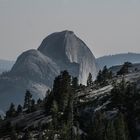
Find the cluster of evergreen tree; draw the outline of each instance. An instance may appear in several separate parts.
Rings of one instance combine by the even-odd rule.
[[[136,124],[135,120],[137,119],[138,122],[140,122],[140,91],[137,87],[136,83],[134,83],[126,82],[123,78],[122,81],[120,83],[116,83],[114,86],[114,87],[111,92],[111,106],[118,109],[125,117],[128,124],[128,126],[130,133],[131,139],[134,140],[137,138],[138,133],[136,129]]]
[[[46,115],[50,115],[52,119],[47,125],[43,126],[40,124],[37,129],[37,136],[36,136],[38,140],[137,140],[138,135],[139,135],[136,129],[136,119],[140,124],[140,92],[137,87],[135,83],[130,83],[125,81],[124,78],[120,83],[115,83],[110,95],[107,97],[110,102],[105,109],[94,112],[94,115],[89,119],[90,123],[87,127],[87,120],[81,120],[85,125],[81,124],[80,112],[79,114],[81,108],[78,103],[78,98],[76,94],[80,87],[78,83],[78,79],[69,75],[68,71],[62,71],[60,75],[55,78],[52,90],[47,90],[47,96],[43,100],[43,102],[40,98],[37,102],[32,98],[32,94],[27,90],[25,94],[24,105],[22,106],[20,105],[16,108],[14,104],[11,104],[9,109],[6,113],[6,117],[5,120],[21,115],[25,113],[32,113],[40,108],[45,110]],[[108,81],[112,78],[112,73],[108,70],[106,65],[103,70],[99,72],[97,78],[96,83],[102,86],[106,85]],[[10,135],[11,140],[15,140],[19,138],[18,135],[19,129],[7,122],[5,128],[0,132]],[[27,130],[22,130],[24,133],[22,140],[30,140],[34,138],[33,133],[32,135],[32,130],[26,129]],[[107,111],[112,111],[114,110],[118,111],[115,117],[107,119]],[[90,87],[94,84],[92,79],[92,75],[90,73],[87,82],[87,86]],[[82,128],[86,134],[84,135],[79,134],[81,125],[83,125]],[[92,107],[94,107],[94,103]]]
[[[111,119],[108,119],[106,116],[106,112],[102,111],[99,111],[94,114],[96,114],[92,121],[91,122],[91,126],[88,133],[88,140],[95,140],[93,139],[98,140],[130,140],[130,138],[128,128],[124,115],[122,113],[118,113],[115,118]]]
[[[87,132],[88,132],[88,140],[136,140],[140,136],[137,126],[140,122],[140,91],[135,83],[126,82],[123,78],[119,83],[117,82],[115,83],[113,88],[111,91],[111,95],[108,97],[109,103],[106,108],[101,109],[94,113],[93,117],[91,120],[90,125]],[[111,114],[111,112],[115,115],[108,115],[108,110]]]
[[[42,101],[41,99],[38,99],[36,104],[35,101],[32,97],[32,95],[30,91],[28,89],[25,94],[24,103],[23,107],[22,105],[18,105],[17,107],[17,109],[13,103],[12,102],[9,108],[6,112],[6,118],[12,118],[17,116],[23,113],[29,113],[33,112],[37,110],[37,108]]]
[[[103,70],[100,70],[97,76],[95,83],[101,86],[103,86],[107,85],[110,79],[112,79],[112,72],[106,67],[108,66],[104,66]]]
[[[130,111],[134,110],[134,106],[135,104],[133,103],[137,103],[140,98],[140,94],[138,89],[137,88],[136,84],[134,83],[126,82],[123,78],[122,81],[119,83],[115,83],[114,87],[111,92],[112,98],[111,97],[112,101],[112,104],[116,107],[122,112],[128,110],[126,111],[132,110]]]
[[[132,67],[132,63],[128,62],[125,62],[121,68],[117,73],[117,75],[122,75],[130,73],[129,72],[129,68]]]
[[[19,115],[23,115],[29,113],[31,113],[39,109],[41,103],[44,110],[45,108],[46,114],[46,115],[50,115],[52,116],[52,120],[46,127],[41,130],[46,129],[46,131],[44,137],[42,133],[38,134],[40,138],[38,139],[43,140],[41,139],[48,140],[60,139],[67,140],[78,140],[79,136],[79,135],[74,133],[74,125],[77,129],[78,123],[76,119],[76,114],[74,113],[75,109],[74,105],[76,101],[75,100],[75,93],[78,88],[79,88],[78,79],[75,77],[71,77],[67,71],[63,71],[60,75],[55,78],[53,88],[50,92],[50,90],[47,91],[47,95],[42,102],[42,100],[38,99],[37,103],[32,97],[32,95],[29,90],[26,91],[24,101],[24,106],[18,105],[17,109],[14,104],[12,102],[10,106],[10,107],[6,113],[6,117],[5,120],[10,119],[11,119],[18,116]],[[13,127],[10,122],[6,126],[9,130],[7,133],[5,128],[1,133],[10,135],[11,140],[12,138],[17,139],[18,137],[18,128]],[[27,129],[26,130],[22,139],[24,140],[24,139],[28,140],[32,139],[32,131]],[[14,133],[9,133],[10,131]]]
[[[6,114],[5,118],[1,118],[0,123],[4,123],[2,122],[5,121],[7,122],[6,123],[3,128],[4,129],[0,129],[0,137],[5,136],[3,135],[7,135],[9,136],[11,140],[16,140],[20,139],[18,137],[18,133],[20,130],[16,126],[12,125],[10,121],[6,121],[11,119],[12,119],[19,116],[20,115],[22,116],[23,115],[34,112],[35,111],[40,108],[40,105],[43,101],[40,99],[36,100],[38,101],[36,103],[35,101],[32,97],[32,95],[30,91],[28,89],[25,94],[24,103],[23,107],[22,105],[18,105],[17,108],[12,102],[9,108],[6,112]],[[21,139],[23,140],[31,140],[31,134],[29,130],[28,132],[28,128],[25,132],[25,134],[23,138]],[[28,136],[28,139],[27,138]]]
[[[111,80],[113,76],[112,71],[107,68],[107,66],[104,66],[103,70],[99,70],[99,72],[95,81],[94,83],[92,76],[92,75],[90,72],[87,79],[87,86],[90,87],[92,87],[95,83],[97,87],[98,84],[99,86],[103,86],[108,85],[110,78]]]
[[[51,134],[51,136],[50,140],[53,140],[56,135],[57,139],[70,140],[77,140],[77,135],[75,135],[73,129],[75,120],[74,111],[74,102],[75,90],[79,87],[77,78],[72,78],[67,71],[63,71],[59,76],[55,78],[53,88],[48,98],[49,101],[47,102],[46,107],[47,112],[49,112],[52,116],[52,122],[51,127],[53,134]]]

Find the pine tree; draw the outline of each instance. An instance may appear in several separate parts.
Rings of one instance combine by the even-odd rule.
[[[65,109],[68,103],[68,98],[70,94],[71,90],[71,77],[67,71],[63,71],[59,76],[55,78],[53,87],[53,91],[52,91],[56,102],[57,102],[58,105],[61,112],[62,110],[62,113]]]
[[[79,85],[78,82],[78,78],[77,77],[73,77],[72,80],[72,87],[75,91],[77,89]]]
[[[7,118],[11,117],[15,117],[16,115],[16,111],[15,106],[12,102],[9,109],[6,113],[6,116]]]
[[[128,130],[127,124],[124,118],[124,115],[121,113],[119,113],[118,117],[115,123],[116,137],[117,140],[130,140],[130,138]]]
[[[33,98],[31,101],[31,112],[37,111],[36,110],[35,100]]]
[[[102,83],[103,78],[102,73],[102,71],[100,70],[97,76],[96,83],[100,83],[98,84]]]
[[[0,124],[3,120],[3,119],[1,115],[0,116]]]
[[[89,139],[94,140],[94,139],[97,140],[104,140],[104,136],[105,126],[105,121],[106,123],[105,118],[105,114],[101,112],[96,112],[96,116],[95,114],[96,118],[95,116],[93,120],[91,123],[91,125],[89,131]]]
[[[128,73],[130,71],[127,69],[130,69],[128,68],[132,66],[132,63],[128,62],[125,62],[121,68],[117,73],[117,75],[123,75]]]
[[[105,129],[105,137],[104,135],[105,140],[117,140],[116,131],[116,129],[114,125],[114,121],[113,120],[109,120],[111,121],[107,122],[107,125]]]
[[[51,96],[52,104],[51,108],[52,120],[52,125],[53,137],[59,137],[59,139],[62,139],[69,140],[73,139],[73,129],[72,131],[73,125],[73,93],[76,89],[77,85],[77,78],[73,79],[73,84],[71,77],[67,71],[62,71],[60,75],[55,78],[52,92],[49,95],[49,99]],[[58,134],[59,134],[59,136],[55,135]]]
[[[134,102],[136,102],[136,101],[139,97],[136,99],[136,96],[140,95],[139,94],[135,85],[136,84],[134,84],[127,82],[126,82],[123,78],[121,82],[116,84],[115,86],[114,84],[114,87],[111,92],[112,100],[112,104],[116,107],[121,111],[125,110],[124,109],[128,111],[131,110],[131,111],[134,110]]]
[[[23,109],[21,105],[18,105],[17,109],[16,113],[17,111],[17,115],[20,115],[18,114],[22,113]]]
[[[104,66],[103,71],[102,69],[102,73],[105,79],[106,78],[108,77],[108,70],[107,66]]]
[[[112,79],[112,74],[113,76],[112,71],[108,71],[110,70],[106,67],[108,66],[104,66],[103,70],[100,70],[97,76],[95,83],[99,85],[99,86],[103,86],[108,85],[110,79]]]
[[[90,72],[89,75],[87,79],[87,86],[89,87],[93,85],[93,83],[92,74]]]
[[[37,103],[39,106],[42,102],[43,101],[39,98],[37,101]]]
[[[69,95],[68,104],[66,110],[65,109],[63,120],[68,128],[67,128],[69,131],[68,136],[69,134],[70,139],[74,139],[74,134],[73,129],[74,123],[73,125],[74,121],[74,111],[73,107],[74,109],[73,104],[74,104],[73,101],[74,103],[74,98],[72,94],[71,95],[70,97]]]
[[[108,74],[108,79],[112,79],[113,75],[112,71],[109,71]]]
[[[18,135],[15,129],[15,127],[11,127],[10,135],[10,139],[13,140],[18,140]]]
[[[46,102],[49,95],[50,95],[51,91],[49,90],[47,90],[46,93],[44,100]]]
[[[45,101],[44,105],[46,114],[50,114],[52,105],[54,99],[54,95],[52,91],[49,93],[51,94],[47,94],[49,95],[45,97]]]
[[[126,92],[126,88],[127,84],[123,78],[121,82],[114,85],[114,87],[111,92],[112,100],[112,105],[116,107],[121,111],[123,108],[124,103],[124,99]]]
[[[65,140],[72,140],[71,137],[71,130],[69,126],[69,124],[63,124],[62,127],[60,134],[60,139]]]
[[[102,85],[104,85],[108,84],[108,79],[111,77],[109,75],[110,73],[107,67],[108,66],[104,66],[103,70],[102,71]]]
[[[54,131],[55,130],[58,129],[58,118],[59,118],[58,105],[57,103],[54,99],[51,109],[52,116],[53,122],[52,120],[53,126]]]
[[[24,104],[24,108],[27,109],[28,112],[31,112],[32,99],[32,95],[28,89],[25,94]]]

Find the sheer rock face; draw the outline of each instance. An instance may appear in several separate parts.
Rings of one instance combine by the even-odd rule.
[[[71,75],[79,78],[79,83],[86,84],[87,79],[89,72],[92,73],[94,79],[97,74],[97,66],[95,60],[95,58],[84,42],[79,39],[73,32],[69,31],[62,31],[64,32],[60,32],[54,33],[45,38],[38,49],[39,50],[29,50],[25,52],[22,53],[18,58],[16,62],[10,72],[0,78],[0,109],[7,108],[12,101],[16,104],[22,104],[24,100],[24,96],[26,89],[30,90],[36,100],[38,98],[42,98],[45,96],[47,89],[52,88],[54,78],[63,70],[68,70]]]
[[[62,31],[64,32],[60,32],[52,34],[46,38],[44,39],[42,43],[38,49],[41,52],[45,55],[46,55],[54,61],[58,66],[60,70],[61,71],[65,69],[67,69],[70,73],[71,75],[76,76],[79,78],[79,82],[83,84],[86,84],[86,81],[89,73],[92,73],[94,79],[95,79],[98,69],[97,71],[97,66],[95,58],[92,53],[83,41],[78,38],[72,31]]]

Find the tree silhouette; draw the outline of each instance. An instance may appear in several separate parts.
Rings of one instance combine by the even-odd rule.
[[[93,83],[92,74],[90,72],[87,79],[87,86],[89,87],[93,85]]]
[[[21,105],[18,105],[17,110],[17,111],[18,116],[21,112],[22,114],[23,109]]]
[[[132,66],[132,63],[128,62],[125,62],[121,68],[117,73],[117,75],[123,75],[128,73],[130,71],[127,69],[130,69],[128,68]]]
[[[32,100],[32,95],[28,89],[25,94],[24,104],[24,108],[27,109],[28,112],[31,112]]]
[[[16,111],[15,106],[12,102],[9,109],[6,113],[6,116],[7,118],[11,117],[15,117],[16,115]]]

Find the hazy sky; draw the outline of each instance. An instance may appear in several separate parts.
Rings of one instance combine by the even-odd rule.
[[[7,59],[15,60],[19,54],[26,50],[33,48],[37,48],[40,44],[44,37],[45,37],[51,33],[58,31],[61,31],[66,29],[74,31],[76,35],[80,37],[89,47],[92,51],[95,56],[98,57],[103,55],[112,54],[123,52],[135,52],[140,53],[140,0],[0,0],[0,58]]]

